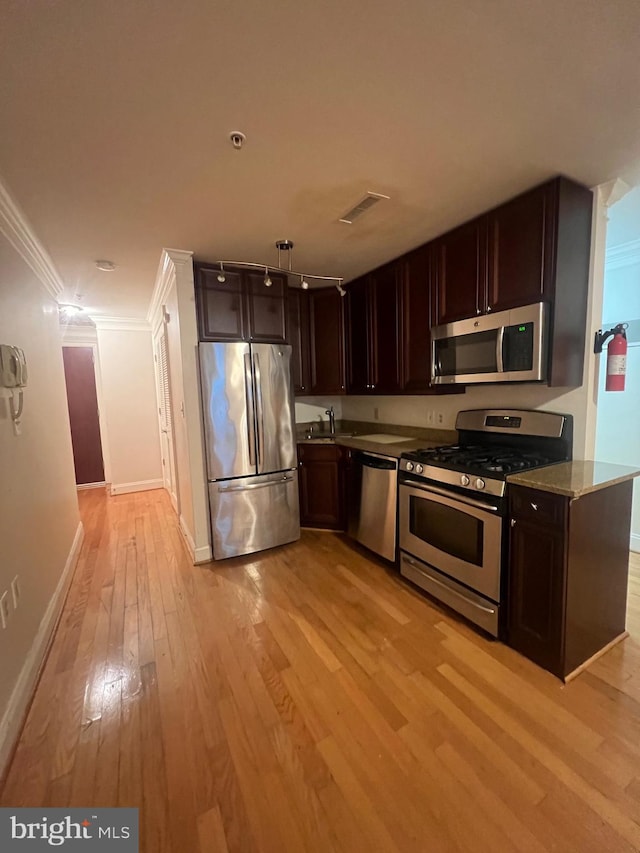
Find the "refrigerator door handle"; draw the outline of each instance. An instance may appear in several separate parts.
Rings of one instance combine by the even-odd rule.
[[[256,393],[256,409],[257,441],[258,469],[259,473],[262,465],[264,442],[264,415],[261,376],[259,355],[254,353],[253,357],[255,385]]]
[[[238,492],[258,489],[280,485],[293,480],[293,477],[289,476],[283,476],[277,480],[273,480],[256,484],[245,485],[226,487],[218,487],[218,492],[223,493]]]
[[[249,353],[244,354],[245,382],[245,391],[247,415],[247,429],[248,437],[249,459],[250,464],[255,465],[256,461],[255,433],[254,416],[254,401],[253,386],[251,366],[251,357]]]

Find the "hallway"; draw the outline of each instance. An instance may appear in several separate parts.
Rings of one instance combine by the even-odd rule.
[[[107,498],[102,489],[79,493],[86,537],[64,612],[0,799],[2,806],[139,806],[142,852],[201,853],[415,851],[634,851],[640,847],[640,555],[632,555],[628,627],[632,635],[567,687],[502,645],[489,642],[436,607],[339,535],[304,531],[300,542],[256,556],[194,567],[187,556],[168,497],[162,489]]]

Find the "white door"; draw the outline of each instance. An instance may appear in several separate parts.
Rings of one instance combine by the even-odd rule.
[[[163,471],[163,483],[170,496],[172,504],[176,512],[179,513],[179,507],[172,414],[168,346],[166,328],[164,323],[154,341],[154,357],[156,368],[158,407]]]

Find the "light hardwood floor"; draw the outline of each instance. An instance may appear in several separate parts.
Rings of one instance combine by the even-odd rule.
[[[640,558],[632,555],[628,627],[632,635],[566,687],[501,644],[489,642],[430,602],[338,534],[304,532],[299,543],[256,556],[193,568],[187,559],[169,502],[162,490],[109,498],[97,490],[80,493],[86,538],[63,617],[0,798],[1,805],[139,806],[143,852],[152,853],[359,851],[580,851],[632,851],[640,849]]]

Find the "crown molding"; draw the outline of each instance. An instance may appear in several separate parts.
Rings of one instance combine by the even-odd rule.
[[[70,343],[80,343],[95,344],[97,341],[97,331],[95,326],[88,326],[65,324],[60,325],[63,344]]]
[[[49,294],[56,300],[63,293],[64,285],[57,271],[50,256],[36,235],[32,227],[0,178],[0,231],[28,265]]]
[[[640,263],[640,239],[635,239],[607,249],[605,262],[606,264],[606,269],[616,269],[629,266]]]
[[[102,315],[90,315],[98,330],[121,331],[151,331],[151,326],[146,320],[139,318],[132,318]]]
[[[186,250],[165,249],[162,252],[152,295],[147,313],[147,321],[152,328],[162,306],[165,302],[174,280],[176,267],[181,265],[192,264],[193,252]]]

